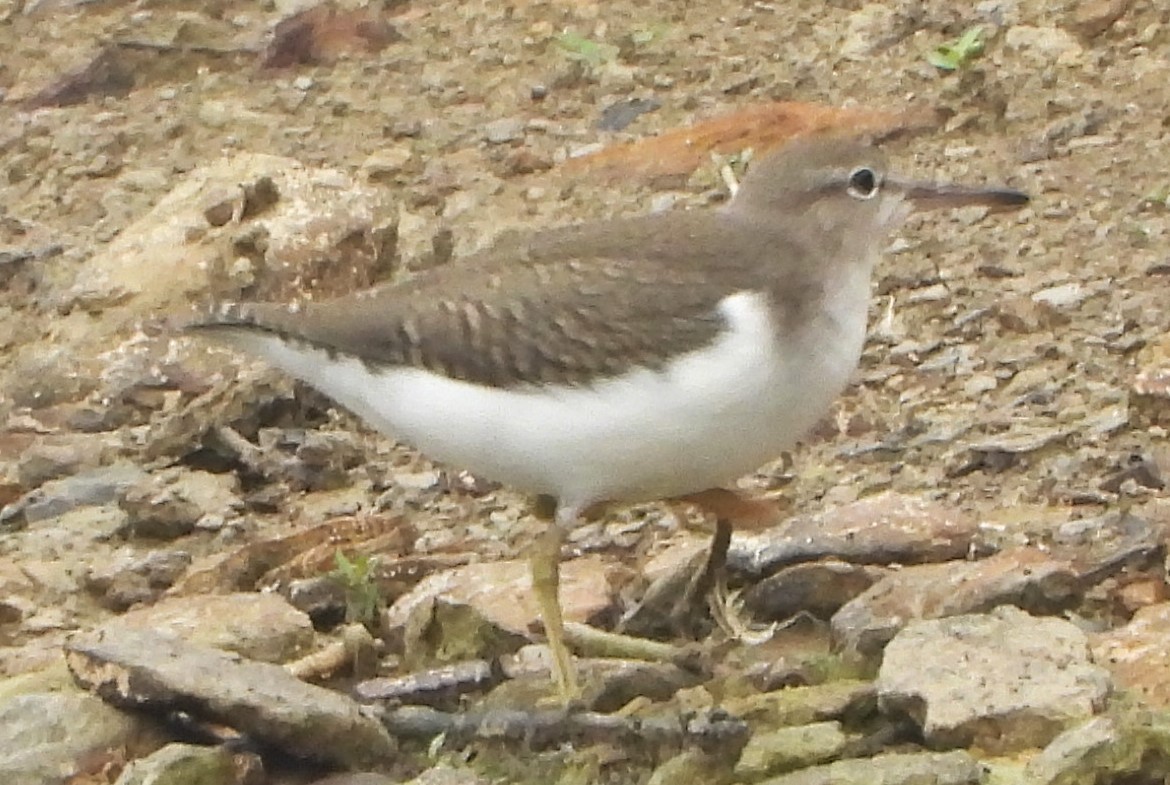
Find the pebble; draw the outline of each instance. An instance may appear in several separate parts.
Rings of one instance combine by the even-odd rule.
[[[1007,754],[1048,744],[1077,718],[1088,719],[1102,709],[1113,685],[1107,670],[1093,663],[1086,636],[1077,626],[1060,618],[1032,616],[1012,606],[1001,606],[992,612],[911,623],[886,646],[877,681],[879,707],[886,715],[907,716],[920,727],[927,745],[936,748],[977,746],[993,754]]]
[[[206,646],[199,646],[149,630],[123,628],[116,636],[100,631],[88,631],[69,638],[64,655],[77,684],[101,693],[111,703],[128,707],[152,706],[158,712],[185,711],[197,722],[214,722],[229,725],[261,744],[269,745],[295,757],[360,769],[384,764],[394,758],[397,746],[378,721],[343,693],[299,681],[281,666],[247,660]]]
[[[490,144],[505,144],[522,138],[524,130],[524,121],[519,118],[501,118],[487,123],[484,127],[484,137]]]

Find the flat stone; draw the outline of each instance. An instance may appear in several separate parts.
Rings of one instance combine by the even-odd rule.
[[[484,137],[490,144],[504,144],[522,138],[524,129],[524,121],[519,118],[501,118],[487,123],[484,127]]]
[[[89,435],[72,435],[67,439],[55,439],[41,438],[21,452],[16,471],[18,481],[24,489],[31,490],[50,480],[77,473],[81,468],[92,469],[99,464],[103,447],[103,440]]]
[[[174,743],[169,744],[149,755],[130,762],[117,779],[114,785],[187,785],[197,783],[201,785],[237,785],[237,777],[232,754],[224,747],[213,747]]]
[[[183,471],[162,475],[153,475],[126,489],[118,504],[127,514],[126,532],[132,536],[159,539],[173,539],[190,533],[205,515],[227,515],[242,504],[233,492],[236,481],[232,474],[214,475],[208,472]]]
[[[859,565],[832,559],[795,565],[785,568],[752,586],[744,595],[744,608],[756,619],[762,621],[786,621],[800,613],[808,613],[819,618],[828,619],[844,605],[868,589],[884,575],[884,569],[868,565]]]
[[[529,639],[540,617],[537,603],[531,588],[530,566],[527,561],[516,560],[472,564],[432,574],[395,602],[386,613],[384,622],[389,629],[409,629],[407,640],[422,641],[424,627],[436,631],[446,627],[446,632],[436,637],[428,632],[425,637],[431,638],[427,652],[407,652],[412,661],[434,657],[444,662],[514,652]],[[612,601],[605,575],[605,563],[599,556],[589,556],[560,564],[561,581],[560,600],[566,621],[587,622],[609,608]]]
[[[758,580],[792,564],[831,558],[862,564],[910,564],[950,560],[966,556],[978,531],[977,521],[963,512],[918,497],[886,492],[817,514],[795,517],[768,531],[755,536],[734,538],[728,556],[728,568],[752,580]]]
[[[984,771],[979,762],[965,751],[952,752],[896,753],[878,755],[873,757],[838,761],[830,764],[812,767],[762,781],[759,785],[975,785],[983,782]]]
[[[347,772],[335,774],[314,781],[309,785],[399,785],[400,780],[381,774],[373,772]],[[410,785],[414,785],[417,780],[412,780]],[[435,782],[442,782],[442,779]]]
[[[0,700],[0,780],[7,785],[28,785],[61,781],[84,773],[88,755],[118,747],[148,751],[156,745],[141,718],[115,709],[90,694],[69,690],[61,692],[29,693]]]
[[[755,733],[745,747],[735,767],[735,775],[742,779],[753,780],[826,762],[838,756],[845,747],[849,739],[838,722],[831,721]]]
[[[188,642],[236,653],[248,659],[279,664],[304,655],[314,644],[314,631],[309,616],[292,606],[278,594],[253,592],[216,595],[198,595],[166,598],[154,605],[129,611],[101,626],[98,631],[117,636],[127,629],[157,631],[181,638]]]
[[[77,682],[115,706],[165,713],[181,709],[199,719],[227,724],[265,744],[271,745],[295,757],[331,763],[350,768],[362,768],[388,762],[395,755],[396,744],[378,721],[353,700],[340,693],[297,680],[280,666],[249,661],[216,649],[191,644],[150,631],[127,628],[116,632],[99,631],[76,634],[65,646],[66,661]]]
[[[1009,49],[1015,49],[1034,59],[1048,61],[1054,59],[1059,63],[1066,64],[1073,61],[1081,55],[1083,49],[1074,36],[1059,28],[1016,25],[1008,29],[1004,37],[1004,45]]]
[[[874,709],[876,701],[876,688],[872,682],[856,680],[840,680],[817,685],[792,687],[727,700],[723,706],[731,714],[760,727],[805,725],[832,719],[842,719],[857,714],[868,714]]]
[[[137,466],[129,464],[115,464],[86,471],[67,477],[46,482],[0,511],[0,526],[16,528],[59,517],[79,508],[113,503],[125,489],[145,477],[146,473]]]
[[[1090,717],[1101,708],[1112,687],[1108,671],[1092,663],[1085,634],[1077,626],[1058,618],[1034,617],[1012,606],[1003,606],[989,613],[910,623],[886,647],[877,682],[879,706],[884,713],[909,716],[922,730],[926,742],[935,748],[977,746],[996,755],[1045,745],[1069,726]]]
[[[1112,717],[1096,717],[1063,732],[1050,742],[1044,750],[1029,761],[1025,770],[1029,777],[1029,782],[1038,785],[1060,785],[1064,783],[1090,783],[1114,781],[1116,776],[1135,772],[1141,768],[1141,756],[1145,745],[1124,743],[1124,731]]]
[[[1138,610],[1129,623],[1119,628],[1091,636],[1091,645],[1095,661],[1109,670],[1119,686],[1139,694],[1145,703],[1160,708],[1170,708],[1170,603],[1161,603]]]
[[[843,606],[832,616],[831,625],[834,643],[842,649],[870,656],[877,654],[901,629],[914,620],[938,618],[985,611],[1002,604],[1013,604],[1038,612],[1056,612],[1078,597],[1078,576],[1069,562],[1057,559],[1040,550],[1020,548],[998,553],[986,559],[913,566],[890,572],[871,587]]]

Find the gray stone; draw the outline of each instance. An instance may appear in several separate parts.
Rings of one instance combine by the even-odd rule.
[[[132,761],[122,772],[114,785],[234,785],[237,781],[232,755],[223,747],[208,747],[175,743],[166,746],[148,756]]]
[[[0,781],[8,785],[42,785],[63,780],[81,773],[86,757],[93,752],[121,746],[131,746],[142,740],[144,733],[142,721],[107,705],[91,695],[71,691],[16,695],[0,702]]]
[[[758,621],[787,621],[802,612],[821,618],[829,618],[843,606],[864,592],[883,576],[883,568],[867,565],[859,565],[832,559],[821,561],[792,565],[753,585],[744,595],[744,608]]]
[[[1111,781],[1114,777],[1139,770],[1144,746],[1139,744],[1126,744],[1123,730],[1114,719],[1107,717],[1096,717],[1057,736],[1043,751],[1028,762],[1026,772],[1036,785],[1066,785]]]
[[[802,725],[833,719],[840,719],[855,714],[866,714],[873,711],[877,699],[873,682],[854,680],[840,680],[817,685],[794,687],[749,695],[745,697],[727,700],[724,705],[728,712],[755,725],[768,727]]]
[[[817,514],[795,517],[758,536],[734,538],[728,554],[728,568],[753,579],[763,578],[788,565],[832,557],[849,562],[865,564],[910,564],[962,558],[967,554],[978,531],[977,521],[966,513],[916,497],[887,492]]]
[[[849,738],[842,730],[839,722],[831,721],[755,733],[747,743],[735,768],[735,774],[738,778],[753,780],[826,762],[838,756],[847,744]]]
[[[127,549],[117,552],[109,561],[92,564],[84,580],[85,588],[99,599],[104,607],[117,611],[123,611],[138,604],[152,602],[176,581],[191,564],[191,554],[180,550],[153,550],[142,556]]]
[[[997,755],[1045,745],[1070,725],[1089,717],[1101,708],[1112,687],[1108,672],[1092,663],[1084,632],[1063,619],[1033,617],[1015,607],[1005,606],[985,615],[972,615],[911,623],[887,645],[877,681],[879,706],[885,714],[907,715],[921,728],[928,745],[945,748],[976,745]]]
[[[131,536],[169,540],[191,533],[204,512],[199,505],[190,499],[180,490],[165,486],[156,478],[151,477],[127,489],[118,504],[128,514],[127,531]]]
[[[152,606],[132,610],[102,625],[98,630],[115,637],[128,629],[161,631],[194,643],[209,646],[262,662],[283,663],[304,655],[314,644],[314,632],[309,616],[293,607],[279,595],[268,593],[236,593],[236,594],[169,597]]]
[[[1126,625],[1091,636],[1095,661],[1109,669],[1119,686],[1136,695],[1147,705],[1162,708],[1170,708],[1170,603],[1160,603],[1139,610]]]
[[[215,649],[190,644],[148,631],[127,628],[116,633],[78,633],[65,646],[66,661],[77,682],[114,705],[163,713],[181,709],[200,719],[223,723],[296,757],[333,763],[350,768],[364,768],[388,762],[396,753],[396,744],[379,722],[348,696],[299,681],[280,666],[247,661]]]
[[[394,602],[384,615],[383,622],[387,629],[403,635],[407,662],[413,667],[425,667],[436,662],[449,662],[515,652],[526,641],[540,614],[530,588],[530,567],[526,561],[517,560],[476,563],[431,574]],[[588,556],[562,562],[560,592],[562,608],[566,621],[585,622],[608,609],[612,601],[603,562],[598,556]]]
[[[523,137],[524,121],[518,118],[502,118],[487,123],[484,128],[484,135],[488,142],[494,144],[504,144]]]
[[[100,447],[93,439],[78,438],[67,442],[49,442],[43,439],[37,441],[22,452],[17,465],[17,479],[23,489],[33,489],[50,480],[76,473],[82,466],[87,464],[91,467],[98,463]]]
[[[890,573],[840,608],[833,616],[831,622],[834,644],[842,650],[869,656],[879,653],[898,631],[911,621],[987,611],[1000,605],[1011,604],[1042,613],[1060,610],[1079,596],[1079,579],[1071,563],[1038,549],[1019,548],[999,553],[986,559],[911,566]]]
[[[58,517],[81,507],[102,505],[114,502],[125,489],[145,477],[146,473],[137,466],[129,464],[116,464],[79,473],[72,476],[47,482],[6,507],[0,513],[0,526],[15,528]]]
[[[763,781],[760,785],[977,785],[983,781],[983,767],[966,752],[955,751],[943,753],[899,753],[878,755],[871,758],[853,759],[812,767]]]

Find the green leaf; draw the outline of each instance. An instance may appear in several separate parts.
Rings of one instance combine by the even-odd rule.
[[[569,58],[582,61],[592,68],[596,68],[614,59],[618,53],[618,47],[608,44],[598,43],[577,34],[569,32],[564,32],[555,39],[557,44]]]
[[[954,71],[967,65],[984,51],[986,40],[984,27],[980,25],[969,27],[959,38],[940,44],[926,54],[926,61],[940,70]]]

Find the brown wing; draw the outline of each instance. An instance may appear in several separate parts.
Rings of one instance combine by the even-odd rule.
[[[672,354],[698,349],[714,340],[725,322],[716,307],[725,296],[747,288],[762,288],[748,272],[745,258],[760,251],[715,213],[669,214],[550,231],[504,244],[401,283],[291,309],[279,304],[242,304],[225,309],[196,327],[208,329],[271,331],[370,363],[421,367],[478,384],[503,388],[538,383],[584,384],[637,367],[660,368]]]

